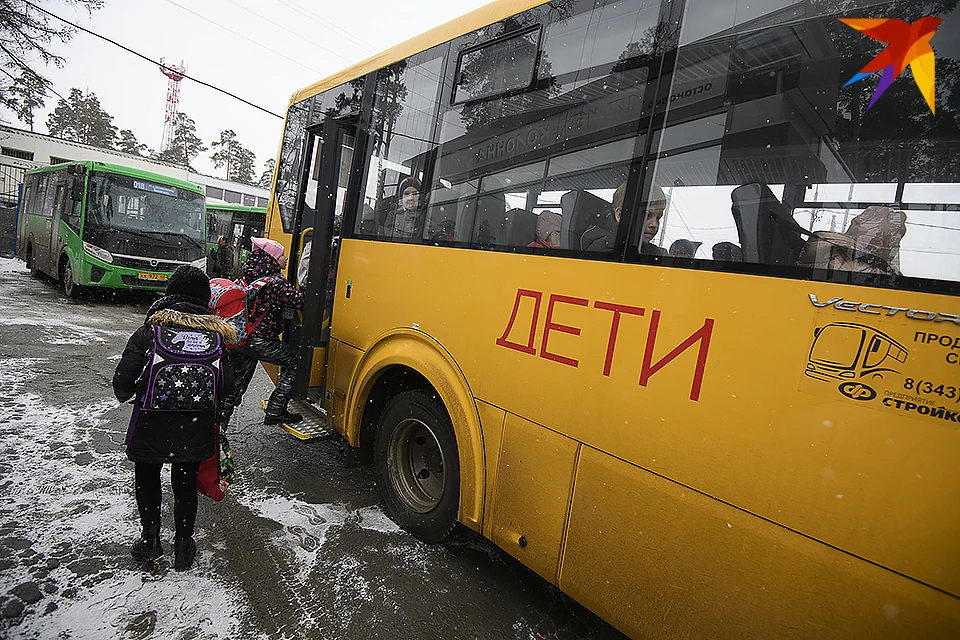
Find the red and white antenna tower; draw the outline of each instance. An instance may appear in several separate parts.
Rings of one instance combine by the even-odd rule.
[[[182,60],[179,67],[175,65],[165,65],[162,57],[160,69],[163,74],[169,78],[168,83],[163,135],[160,150],[165,151],[171,147],[174,134],[174,126],[179,104],[180,83],[186,72],[186,67]]]

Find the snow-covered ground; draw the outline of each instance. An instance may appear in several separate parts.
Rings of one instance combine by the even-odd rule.
[[[0,259],[0,636],[8,640],[117,639],[171,639],[457,638],[615,637],[619,636],[538,578],[474,535],[445,546],[425,546],[396,527],[379,508],[370,471],[345,469],[339,460],[343,445],[332,440],[305,446],[275,427],[263,426],[254,396],[269,392],[269,381],[259,373],[230,429],[239,478],[220,504],[201,496],[196,539],[200,550],[194,567],[184,573],[172,570],[172,506],[168,468],[164,476],[164,558],[142,566],[130,557],[129,546],[139,533],[131,464],[125,457],[123,442],[130,408],[114,399],[110,379],[128,336],[141,323],[148,301],[115,300],[105,295],[79,304],[65,300],[52,282],[32,280],[19,260]],[[553,634],[566,626],[580,631]]]

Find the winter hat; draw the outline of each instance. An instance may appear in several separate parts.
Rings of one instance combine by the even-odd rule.
[[[258,249],[262,250],[275,259],[279,261],[280,257],[284,255],[284,249],[282,245],[276,241],[264,238],[253,237],[251,240],[254,251]]]
[[[411,186],[417,189],[418,192],[422,190],[422,184],[420,180],[416,178],[411,176],[406,178],[399,183],[397,190],[397,194],[401,196],[406,188],[411,187]]]
[[[559,232],[561,229],[562,216],[555,212],[547,210],[540,213],[536,223],[536,238],[540,240],[545,240],[550,233],[555,232]]]
[[[209,278],[203,271],[196,267],[188,265],[180,265],[169,278],[166,289],[165,294],[169,296],[178,294],[192,297],[205,302],[209,301],[211,295]]]

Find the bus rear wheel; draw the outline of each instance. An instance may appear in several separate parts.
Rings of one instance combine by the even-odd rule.
[[[62,261],[60,272],[60,281],[64,292],[67,297],[71,299],[78,299],[82,298],[85,291],[83,287],[75,282],[70,258],[66,257]]]
[[[379,489],[388,514],[399,526],[425,542],[439,542],[454,530],[459,506],[459,461],[456,439],[452,424],[444,406],[434,393],[418,390],[400,393],[387,404],[381,416],[374,447],[375,466]]]

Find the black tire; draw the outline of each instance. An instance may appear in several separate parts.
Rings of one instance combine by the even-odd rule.
[[[401,527],[424,542],[439,542],[449,535],[456,526],[459,503],[459,459],[455,433],[446,409],[435,393],[417,390],[400,393],[387,404],[381,416],[374,447],[375,468],[381,496],[389,516]]]
[[[32,244],[29,244],[27,249],[26,266],[31,276],[38,279],[43,278],[43,274],[37,267],[36,262],[36,258],[34,254]]]
[[[65,258],[60,269],[60,281],[65,295],[72,300],[81,299],[85,293],[85,289],[74,281],[71,262],[69,258]]]

